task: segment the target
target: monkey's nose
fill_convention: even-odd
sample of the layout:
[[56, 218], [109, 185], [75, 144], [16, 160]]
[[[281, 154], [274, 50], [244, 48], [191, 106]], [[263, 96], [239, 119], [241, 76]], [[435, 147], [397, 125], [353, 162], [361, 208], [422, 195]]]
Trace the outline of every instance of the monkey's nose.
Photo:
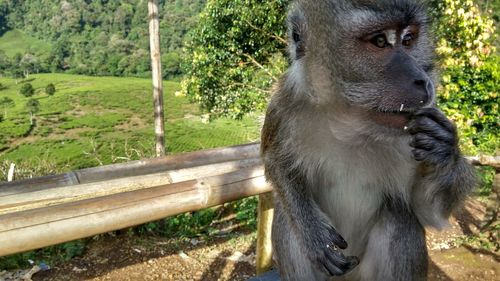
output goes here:
[[418, 79], [414, 80], [414, 85], [416, 89], [416, 95], [418, 95], [419, 101], [421, 105], [427, 105], [432, 98], [434, 91], [432, 84], [430, 81], [422, 79]]

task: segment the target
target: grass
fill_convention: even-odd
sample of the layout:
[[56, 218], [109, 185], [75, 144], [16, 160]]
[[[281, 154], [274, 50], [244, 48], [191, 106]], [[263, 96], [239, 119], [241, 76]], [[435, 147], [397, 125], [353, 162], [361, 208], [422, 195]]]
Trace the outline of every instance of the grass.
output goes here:
[[[0, 99], [7, 96], [15, 101], [15, 107], [6, 109], [8, 117], [0, 123], [0, 180], [5, 180], [10, 162], [16, 163], [16, 179], [24, 178], [149, 157], [154, 155], [152, 88], [150, 79], [105, 77], [93, 77], [64, 74], [37, 74], [20, 83], [8, 78], [0, 78], [0, 83], [5, 86], [0, 90]], [[164, 81], [164, 94], [166, 117], [166, 144], [168, 153], [176, 153], [245, 143], [259, 140], [259, 126], [256, 117], [247, 117], [240, 121], [225, 119], [219, 119], [207, 124], [203, 123], [197, 106], [189, 103], [186, 97], [174, 95], [180, 89], [179, 82]], [[201, 233], [210, 234], [210, 223], [216, 215], [212, 208], [198, 212], [189, 213], [142, 225], [133, 230], [138, 233], [155, 233], [168, 236], [192, 236]], [[31, 259], [37, 262], [44, 261], [53, 264], [69, 259], [84, 252], [87, 239], [85, 239], [0, 258], [0, 270], [30, 266], [26, 260]], [[226, 204], [236, 213], [236, 219], [255, 229], [255, 210], [257, 202], [255, 197]], [[40, 111], [36, 114], [34, 126], [30, 126], [29, 115], [23, 107], [28, 99], [18, 93], [23, 83], [31, 83], [37, 93], [32, 97], [40, 101]], [[57, 89], [55, 95], [49, 96], [43, 92], [48, 83], [53, 83]]]
[[[54, 172], [53, 166], [61, 167], [60, 172], [154, 156], [154, 138], [152, 106], [152, 88], [150, 79], [109, 77], [94, 77], [65, 74], [37, 74], [17, 84], [15, 80], [7, 78], [0, 78], [0, 83], [5, 86], [0, 92], [0, 99], [7, 96], [15, 101], [15, 107], [6, 109], [7, 117], [0, 125], [0, 162], [14, 162], [18, 165], [27, 167], [24, 162], [29, 162], [33, 166], [50, 163], [50, 172]], [[181, 88], [178, 82], [164, 81], [164, 94], [166, 117], [166, 143], [169, 154], [244, 143], [259, 139], [259, 127], [256, 118], [248, 117], [240, 121], [220, 119], [208, 124], [203, 124], [197, 105], [190, 104], [186, 97], [174, 95]], [[23, 83], [31, 83], [35, 89], [34, 98], [40, 102], [40, 110], [35, 117], [35, 125], [30, 127], [29, 116], [23, 105], [29, 100], [18, 93]], [[53, 83], [57, 89], [55, 95], [49, 96], [43, 91], [48, 83]], [[40, 172], [44, 170], [37, 167], [34, 171]], [[40, 174], [29, 175], [25, 172], [25, 176], [36, 176]], [[4, 179], [1, 171], [0, 180]]]
[[30, 50], [35, 52], [48, 53], [52, 46], [48, 43], [25, 34], [18, 30], [10, 30], [3, 34], [0, 38], [0, 50], [3, 50], [6, 54], [8, 56], [12, 57], [18, 53], [23, 54]]

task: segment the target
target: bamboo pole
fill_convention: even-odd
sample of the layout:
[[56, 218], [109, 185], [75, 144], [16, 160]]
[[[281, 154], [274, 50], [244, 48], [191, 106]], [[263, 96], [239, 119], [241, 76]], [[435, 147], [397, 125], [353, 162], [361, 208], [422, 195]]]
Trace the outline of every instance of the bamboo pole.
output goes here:
[[151, 64], [152, 70], [153, 88], [154, 108], [155, 132], [156, 156], [160, 157], [165, 155], [165, 144], [164, 121], [163, 98], [163, 87], [161, 63], [160, 40], [159, 15], [158, 1], [156, 0], [149, 0], [148, 3], [149, 23], [150, 43]]
[[258, 216], [258, 229], [257, 238], [256, 261], [256, 267], [257, 275], [264, 273], [271, 269], [272, 265], [272, 244], [271, 240], [272, 226], [274, 211], [273, 197], [271, 193], [268, 193], [259, 195]]
[[271, 187], [265, 180], [262, 168], [250, 168], [231, 173], [173, 184], [161, 185], [153, 188], [143, 189], [43, 208], [17, 212], [0, 216], [0, 256], [8, 255], [77, 239], [141, 224], [146, 222], [160, 219], [173, 215], [202, 209], [238, 199], [271, 191]]
[[481, 156], [467, 157], [466, 157], [471, 163], [472, 164], [476, 166], [490, 166], [498, 170], [500, 169], [500, 156], [493, 156], [479, 155]]
[[248, 144], [243, 145], [199, 151], [187, 153], [165, 157], [142, 160], [85, 169], [67, 173], [17, 181], [0, 183], [0, 199], [4, 196], [21, 193], [30, 192], [51, 188], [110, 180], [126, 177], [145, 175], [201, 166], [244, 159], [259, 158], [259, 144]]
[[219, 175], [261, 165], [259, 158], [250, 159], [226, 162], [190, 168], [174, 170], [161, 173], [122, 178], [99, 182], [57, 187], [34, 191], [28, 190], [26, 192], [7, 195], [0, 197], [0, 215], [45, 207], [88, 199], [101, 197], [114, 194], [148, 188], [168, 184], [192, 180], [205, 177]]
[[15, 164], [13, 163], [11, 163], [8, 171], [7, 181], [10, 182], [14, 180], [15, 166]]

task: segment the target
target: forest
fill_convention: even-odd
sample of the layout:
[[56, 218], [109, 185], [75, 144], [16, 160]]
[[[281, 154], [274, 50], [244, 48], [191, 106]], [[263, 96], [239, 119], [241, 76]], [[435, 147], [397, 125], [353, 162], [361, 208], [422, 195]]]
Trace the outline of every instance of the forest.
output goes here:
[[[11, 57], [0, 49], [0, 73], [18, 77], [24, 73], [57, 72], [65, 71], [69, 73], [99, 76], [132, 76], [147, 77], [150, 73], [149, 41], [147, 17], [147, 2], [142, 0], [102, 0], [98, 1], [82, 0], [73, 1], [45, 0], [24, 1], [8, 0], [0, 0], [0, 36], [9, 32], [18, 31], [47, 43], [44, 48], [27, 48], [19, 46]], [[205, 0], [178, 0], [174, 1], [160, 1], [161, 40], [164, 79], [176, 77], [182, 72], [180, 68], [182, 48], [188, 32], [197, 23], [197, 16], [205, 4]]]

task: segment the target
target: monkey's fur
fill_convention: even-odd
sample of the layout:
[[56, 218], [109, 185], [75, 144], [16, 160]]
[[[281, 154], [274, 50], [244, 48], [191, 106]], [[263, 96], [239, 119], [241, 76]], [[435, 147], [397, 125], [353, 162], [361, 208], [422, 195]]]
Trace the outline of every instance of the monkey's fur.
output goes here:
[[428, 24], [422, 4], [409, 0], [304, 0], [295, 2], [289, 19], [291, 67], [278, 84], [267, 113], [262, 135], [262, 152], [268, 180], [273, 184], [276, 205], [273, 229], [273, 244], [277, 266], [283, 280], [331, 280], [400, 281], [427, 280], [427, 259], [424, 226], [443, 228], [450, 214], [470, 192], [474, 185], [474, 171], [459, 153], [455, 126], [435, 107], [433, 49], [428, 33]]

